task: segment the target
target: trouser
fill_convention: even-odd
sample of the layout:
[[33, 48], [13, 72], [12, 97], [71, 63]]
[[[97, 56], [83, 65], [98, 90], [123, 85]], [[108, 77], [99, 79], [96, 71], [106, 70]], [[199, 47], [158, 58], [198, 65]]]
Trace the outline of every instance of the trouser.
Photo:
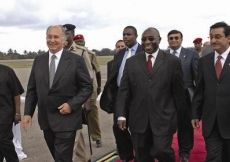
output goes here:
[[74, 160], [72, 161], [76, 162], [74, 161], [79, 162], [86, 162], [91, 159], [90, 158], [90, 157], [87, 152], [85, 143], [83, 135], [82, 130], [78, 130], [76, 134], [75, 142], [74, 146], [73, 155], [74, 153], [73, 158]]
[[130, 133], [128, 129], [128, 119], [126, 119], [126, 125], [127, 129], [124, 130], [124, 131], [120, 129], [119, 128], [117, 124], [117, 119], [114, 114], [113, 134], [114, 133], [115, 138], [120, 159], [125, 160], [132, 160], [134, 158], [133, 151], [133, 146]]
[[74, 142], [75, 141], [76, 131], [57, 132], [52, 131], [51, 129], [46, 129], [48, 130], [43, 130], [45, 140], [50, 151], [52, 155], [55, 162], [72, 162]]
[[12, 141], [13, 139], [12, 124], [1, 124], [0, 127], [0, 162], [3, 162], [4, 157], [5, 158], [7, 162], [19, 162], [18, 156], [17, 156], [14, 145]]
[[193, 149], [194, 143], [194, 130], [191, 123], [191, 110], [192, 112], [191, 102], [193, 97], [194, 91], [194, 87], [190, 87], [185, 89], [185, 102], [184, 109], [185, 109], [183, 118], [178, 124], [177, 136], [179, 149], [179, 153], [180, 157], [187, 157], [187, 159], [190, 155], [190, 151]]
[[221, 134], [220, 134], [218, 125], [217, 120], [216, 120], [211, 133], [208, 137], [205, 137], [206, 150], [207, 152], [206, 161], [204, 162], [229, 162], [230, 160], [230, 139], [226, 139], [222, 138]]
[[88, 115], [88, 120], [89, 132], [91, 137], [93, 141], [100, 140], [101, 138], [101, 132], [99, 122], [98, 108], [97, 106], [96, 99], [91, 99], [91, 110], [89, 114]]
[[158, 161], [163, 162], [175, 162], [175, 154], [173, 148], [171, 147], [173, 138], [173, 134], [171, 135], [167, 135], [157, 136], [153, 133], [149, 124], [148, 125], [146, 131], [143, 133], [139, 133], [131, 132], [132, 139], [135, 152], [135, 160], [138, 162], [154, 162], [154, 159], [158, 159]]
[[177, 137], [178, 139], [179, 153], [180, 157], [187, 157], [187, 159], [190, 155], [190, 151], [193, 149], [194, 143], [194, 130], [191, 123], [191, 109], [186, 109], [185, 111], [185, 115], [183, 120], [178, 123]]

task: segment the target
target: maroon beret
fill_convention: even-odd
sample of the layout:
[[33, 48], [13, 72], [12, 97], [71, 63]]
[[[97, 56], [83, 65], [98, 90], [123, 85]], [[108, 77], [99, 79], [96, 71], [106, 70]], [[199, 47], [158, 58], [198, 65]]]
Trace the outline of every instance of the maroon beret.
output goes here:
[[76, 34], [78, 35], [74, 36], [74, 40], [83, 39], [84, 39], [84, 36], [81, 34]]
[[202, 42], [202, 38], [196, 38], [193, 42], [193, 43]]

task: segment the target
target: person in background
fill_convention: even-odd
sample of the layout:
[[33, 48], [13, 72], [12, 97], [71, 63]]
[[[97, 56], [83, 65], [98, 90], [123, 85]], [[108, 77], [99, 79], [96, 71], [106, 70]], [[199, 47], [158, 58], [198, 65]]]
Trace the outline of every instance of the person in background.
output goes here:
[[10, 67], [0, 64], [0, 162], [3, 162], [4, 158], [5, 158], [7, 162], [19, 162], [19, 161], [13, 142], [13, 137], [12, 126], [17, 124], [20, 123], [21, 119], [20, 104], [20, 96], [24, 91], [24, 90], [21, 84], [14, 71]]
[[202, 38], [197, 38], [193, 41], [195, 50], [198, 52], [200, 58], [202, 55]]
[[26, 133], [28, 125], [31, 125], [32, 120], [37, 104], [38, 106], [38, 123], [43, 131], [45, 140], [55, 162], [72, 162], [74, 143], [76, 134], [76, 130], [82, 129], [82, 106], [87, 100], [91, 96], [93, 88], [91, 79], [84, 60], [83, 57], [77, 55], [64, 49], [64, 45], [66, 42], [66, 38], [65, 29], [60, 25], [54, 25], [47, 28], [46, 37], [47, 44], [49, 51], [41, 55], [35, 57], [28, 83], [26, 97], [23, 123], [23, 127]]
[[114, 55], [114, 59], [113, 66], [110, 77], [109, 78], [106, 83], [100, 99], [100, 108], [108, 113], [114, 113], [114, 117], [113, 130], [117, 146], [117, 149], [121, 160], [125, 162], [127, 162], [133, 159], [134, 159], [133, 149], [133, 145], [131, 139], [130, 133], [128, 129], [128, 125], [127, 124], [127, 129], [123, 130], [120, 130], [117, 124], [116, 109], [117, 93], [120, 86], [121, 79], [123, 74], [123, 70], [125, 65], [126, 59], [133, 56], [142, 51], [142, 47], [141, 46], [137, 41], [137, 37], [138, 37], [136, 28], [132, 26], [128, 26], [124, 28], [123, 33], [123, 40], [125, 44], [126, 48], [124, 48]]
[[[65, 29], [66, 39], [66, 44], [64, 48], [69, 51], [73, 52], [73, 53], [83, 57], [87, 66], [88, 71], [90, 75], [91, 80], [93, 81], [94, 76], [93, 74], [93, 70], [89, 56], [89, 55], [84, 54], [84, 55], [81, 54], [85, 53], [85, 48], [81, 47], [83, 46], [76, 45], [76, 44], [73, 40], [75, 33], [75, 25], [71, 24], [67, 24], [63, 25], [64, 29]], [[75, 161], [88, 162], [92, 160], [90, 160], [90, 156], [87, 152], [87, 151], [84, 138], [82, 131], [82, 129], [78, 129], [76, 134], [74, 147], [73, 154], [73, 160]], [[90, 111], [91, 103], [91, 96], [84, 105], [83, 108], [84, 108], [88, 111]]]
[[[199, 57], [197, 52], [193, 50], [185, 48], [184, 49], [181, 45], [183, 40], [183, 35], [180, 31], [176, 30], [171, 30], [168, 34], [167, 38], [170, 49], [166, 52], [168, 52], [177, 57], [181, 60], [182, 67], [183, 73], [184, 86], [185, 94], [185, 106], [184, 104], [185, 113], [183, 119], [183, 120], [178, 123], [178, 128], [177, 132], [178, 138], [179, 151], [179, 155], [181, 158], [180, 162], [188, 162], [191, 150], [193, 149], [194, 143], [194, 132], [193, 128], [191, 124], [191, 101], [194, 93], [195, 87], [195, 82], [197, 75], [197, 66]], [[201, 39], [196, 39], [194, 44], [199, 43], [197, 42], [201, 43]]]
[[217, 22], [211, 26], [209, 31], [211, 44], [214, 51], [207, 55], [206, 55], [199, 59], [198, 68], [198, 73], [196, 83], [196, 88], [192, 104], [192, 118], [191, 122], [194, 129], [200, 129], [199, 121], [202, 120], [202, 129], [206, 147], [207, 154], [205, 162], [230, 162], [230, 128], [229, 130], [230, 116], [229, 118], [230, 111], [229, 107], [230, 103], [230, 85], [229, 87], [230, 79], [230, 26], [224, 22]]
[[[115, 45], [115, 54], [119, 52], [121, 49], [125, 48], [125, 44], [123, 40], [118, 40]], [[108, 62], [107, 63], [107, 79], [108, 79], [111, 73], [113, 64], [113, 60], [112, 60]]]
[[171, 147], [174, 133], [176, 132], [178, 120], [180, 120], [184, 107], [183, 108], [184, 100], [184, 91], [183, 74], [180, 60], [176, 57], [159, 49], [159, 45], [161, 40], [160, 33], [156, 28], [150, 27], [143, 32], [141, 40], [144, 51], [128, 59], [127, 59], [120, 86], [117, 94], [116, 111], [116, 115], [118, 118], [118, 127], [123, 131], [127, 129], [127, 124], [128, 122], [131, 133], [131, 137], [135, 152], [135, 161], [140, 162], [151, 162], [155, 159], [161, 162], [175, 162], [175, 154], [173, 148]]
[[202, 53], [202, 57], [214, 51], [213, 50], [213, 49], [210, 43], [210, 41], [206, 41], [203, 46]]
[[97, 97], [101, 92], [101, 77], [100, 68], [96, 55], [93, 51], [88, 50], [85, 46], [85, 40], [83, 35], [81, 34], [76, 34], [78, 35], [74, 36], [74, 40], [76, 44], [85, 48], [87, 52], [83, 53], [83, 57], [84, 55], [88, 55], [90, 59], [94, 74], [93, 85], [93, 92], [91, 98], [91, 105], [90, 109], [91, 111], [88, 115], [88, 122], [89, 130], [91, 137], [93, 141], [96, 141], [96, 146], [97, 148], [102, 147], [101, 134], [100, 126], [99, 121], [98, 109], [96, 101]]

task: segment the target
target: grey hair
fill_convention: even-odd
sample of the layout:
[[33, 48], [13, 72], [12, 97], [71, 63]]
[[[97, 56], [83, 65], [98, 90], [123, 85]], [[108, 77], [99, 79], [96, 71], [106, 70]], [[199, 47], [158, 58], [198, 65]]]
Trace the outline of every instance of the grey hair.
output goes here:
[[61, 25], [52, 25], [48, 27], [46, 31], [46, 35], [47, 35], [50, 28], [53, 27], [60, 27], [62, 31], [62, 36], [63, 40], [66, 40], [66, 36], [64, 27]]

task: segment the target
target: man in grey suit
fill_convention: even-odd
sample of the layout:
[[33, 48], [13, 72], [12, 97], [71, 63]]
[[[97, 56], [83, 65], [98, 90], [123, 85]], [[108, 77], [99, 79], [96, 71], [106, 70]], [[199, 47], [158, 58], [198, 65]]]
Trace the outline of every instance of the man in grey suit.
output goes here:
[[161, 162], [175, 162], [175, 155], [174, 151], [171, 147], [173, 136], [177, 128], [177, 123], [183, 113], [184, 95], [184, 91], [183, 74], [180, 60], [176, 57], [159, 49], [159, 46], [161, 39], [160, 35], [157, 29], [153, 28], [147, 28], [142, 35], [142, 44], [144, 51], [128, 59], [127, 59], [120, 86], [117, 97], [116, 112], [118, 119], [118, 125], [121, 130], [126, 130], [128, 122], [132, 137], [132, 141], [135, 151], [135, 160], [138, 162], [151, 162], [157, 159]]
[[73, 149], [76, 132], [77, 130], [82, 128], [82, 106], [90, 96], [93, 88], [91, 80], [83, 58], [63, 49], [64, 44], [66, 40], [65, 31], [62, 26], [50, 26], [47, 30], [46, 34], [47, 34], [46, 38], [49, 51], [42, 55], [37, 56], [34, 61], [28, 83], [25, 106], [23, 122], [23, 127], [26, 132], [28, 124], [31, 124], [33, 115], [37, 104], [38, 104], [38, 120], [40, 127], [43, 131], [45, 140], [50, 151], [55, 161], [56, 162], [72, 162]]
[[195, 80], [197, 76], [197, 67], [199, 56], [197, 52], [193, 50], [184, 48], [181, 46], [183, 39], [183, 35], [180, 31], [176, 30], [172, 30], [167, 34], [169, 47], [170, 47], [168, 52], [178, 57], [181, 61], [183, 72], [184, 83], [185, 93], [185, 112], [183, 120], [179, 123], [178, 124], [178, 129], [177, 134], [178, 136], [179, 154], [181, 158], [180, 162], [187, 162], [194, 143], [194, 132], [191, 123], [191, 101], [194, 93], [195, 87]]
[[[223, 22], [218, 22], [210, 27], [210, 41], [214, 52], [211, 53], [201, 58], [200, 58], [198, 66], [198, 74], [196, 83], [197, 87], [194, 96], [192, 104], [192, 124], [195, 130], [200, 128], [199, 122], [202, 118], [202, 129], [207, 151], [206, 162], [230, 162], [230, 129], [229, 125], [230, 121], [230, 44], [230, 26]], [[222, 152], [225, 154], [222, 157]]]

